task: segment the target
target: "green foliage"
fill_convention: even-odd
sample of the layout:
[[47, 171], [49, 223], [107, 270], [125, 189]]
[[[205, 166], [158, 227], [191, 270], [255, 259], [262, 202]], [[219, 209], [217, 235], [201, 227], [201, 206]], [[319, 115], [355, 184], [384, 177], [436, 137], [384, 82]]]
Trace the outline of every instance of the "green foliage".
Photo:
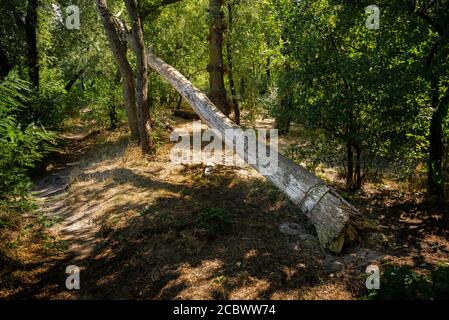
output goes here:
[[[344, 162], [344, 154], [341, 145], [334, 146], [335, 141], [324, 132], [318, 132], [309, 137], [313, 143], [302, 143], [292, 144], [286, 149], [285, 153], [287, 157], [300, 164], [305, 164], [306, 168], [312, 171], [316, 170], [320, 164], [324, 164], [327, 167], [340, 167]], [[305, 129], [304, 132], [300, 133], [302, 138], [305, 134]]]
[[390, 266], [381, 274], [381, 285], [379, 290], [370, 292], [368, 299], [377, 300], [404, 300], [427, 299], [446, 299], [449, 295], [449, 266], [445, 265], [438, 265], [431, 272], [419, 273], [408, 266]]
[[32, 122], [24, 124], [18, 121], [17, 114], [21, 113], [29, 101], [27, 97], [31, 92], [26, 82], [19, 79], [12, 75], [0, 83], [0, 149], [1, 153], [0, 164], [0, 201], [12, 200], [15, 197], [23, 197], [26, 193], [30, 185], [30, 181], [27, 175], [28, 170], [41, 160], [54, 141], [54, 135], [47, 131], [43, 127]]
[[199, 227], [207, 230], [209, 235], [214, 236], [224, 232], [228, 230], [231, 225], [231, 217], [228, 211], [224, 209], [220, 208], [207, 208], [203, 209], [198, 218], [197, 221]]
[[[348, 143], [361, 148], [364, 163], [368, 168], [375, 158], [390, 162], [403, 171], [411, 173], [420, 162], [425, 162], [428, 155], [428, 131], [432, 115], [430, 83], [431, 76], [423, 61], [437, 38], [435, 31], [417, 13], [417, 9], [395, 1], [381, 1], [376, 3], [381, 9], [381, 30], [368, 30], [365, 26], [365, 12], [366, 2], [346, 2], [327, 0], [294, 2], [287, 0], [277, 0], [275, 13], [282, 28], [284, 62], [283, 69], [278, 75], [278, 103], [273, 105], [271, 113], [278, 119], [278, 123], [285, 123], [287, 119], [313, 129], [325, 130], [332, 139], [331, 145], [345, 151], [340, 146]], [[434, 63], [440, 66], [434, 68], [433, 75], [440, 79], [440, 89], [443, 93], [448, 77], [447, 59], [442, 59], [449, 49], [447, 40], [435, 57]], [[447, 8], [438, 2], [428, 14], [435, 20], [447, 21]]]

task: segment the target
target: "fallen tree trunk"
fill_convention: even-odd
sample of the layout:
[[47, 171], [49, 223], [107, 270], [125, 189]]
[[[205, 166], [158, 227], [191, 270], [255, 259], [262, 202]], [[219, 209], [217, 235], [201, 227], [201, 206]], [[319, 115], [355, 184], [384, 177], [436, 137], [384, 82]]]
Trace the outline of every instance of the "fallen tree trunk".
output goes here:
[[[340, 252], [346, 242], [358, 239], [364, 226], [364, 220], [359, 212], [339, 195], [335, 190], [328, 186], [319, 178], [301, 166], [294, 163], [279, 153], [278, 162], [278, 170], [273, 174], [265, 176], [295, 203], [301, 212], [307, 216], [315, 227], [321, 246], [335, 253]], [[157, 57], [148, 49], [148, 62], [151, 68], [155, 70], [179, 92], [189, 103], [193, 109], [209, 127], [218, 131], [225, 143], [230, 143], [224, 138], [226, 130], [235, 130], [240, 128], [220, 111], [208, 98], [178, 71]], [[238, 154], [243, 160], [255, 156], [248, 154], [247, 145], [243, 154]], [[259, 172], [263, 172], [262, 166], [258, 163], [250, 165]], [[229, 148], [234, 148], [235, 140], [233, 140]], [[278, 152], [273, 150], [269, 152]]]

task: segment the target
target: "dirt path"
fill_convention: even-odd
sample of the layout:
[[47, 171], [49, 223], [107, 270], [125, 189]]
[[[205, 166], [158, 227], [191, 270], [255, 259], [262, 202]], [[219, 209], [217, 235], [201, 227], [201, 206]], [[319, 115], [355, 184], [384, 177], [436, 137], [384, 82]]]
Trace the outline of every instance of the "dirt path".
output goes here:
[[96, 209], [96, 205], [87, 210], [78, 210], [74, 211], [66, 202], [67, 191], [69, 184], [72, 169], [69, 167], [65, 167], [38, 181], [34, 190], [36, 199], [42, 213], [50, 218], [60, 222], [51, 227], [49, 231], [59, 235], [61, 239], [68, 244], [68, 251], [74, 263], [87, 257], [92, 254], [92, 250], [98, 242], [98, 228], [91, 218]]
[[69, 191], [70, 179], [72, 172], [80, 164], [80, 160], [84, 155], [95, 143], [95, 136], [99, 131], [86, 132], [86, 129], [80, 126], [61, 136], [64, 140], [66, 145], [56, 162], [51, 164], [52, 170], [48, 175], [42, 177], [37, 181], [33, 190], [33, 194], [40, 209], [40, 212], [57, 222], [49, 231], [59, 236], [61, 240], [68, 244], [67, 253], [74, 265], [79, 261], [88, 258], [92, 253], [92, 249], [99, 243], [98, 229], [97, 225], [92, 221], [92, 217], [97, 208], [95, 205], [86, 210], [74, 210], [67, 202], [67, 195]]

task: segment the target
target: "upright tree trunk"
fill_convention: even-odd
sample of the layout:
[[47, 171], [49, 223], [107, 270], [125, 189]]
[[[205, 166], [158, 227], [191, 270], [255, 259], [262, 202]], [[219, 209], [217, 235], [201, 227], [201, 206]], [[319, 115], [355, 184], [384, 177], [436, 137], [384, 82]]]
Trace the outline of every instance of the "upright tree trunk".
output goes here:
[[266, 59], [266, 69], [265, 71], [266, 75], [265, 80], [261, 89], [260, 92], [261, 95], [265, 95], [267, 92], [268, 91], [271, 80], [271, 58], [269, 55]]
[[428, 177], [429, 192], [433, 195], [443, 199], [444, 195], [444, 170], [443, 166], [444, 156], [443, 129], [443, 123], [448, 114], [449, 104], [449, 92], [440, 101], [438, 93], [434, 93], [434, 97], [433, 99], [435, 104], [434, 108], [435, 110], [431, 119], [429, 137], [429, 154]]
[[292, 106], [292, 98], [290, 94], [289, 93], [285, 93], [285, 95], [281, 100], [279, 108], [279, 112], [276, 118], [276, 122], [275, 126], [278, 130], [280, 135], [284, 135], [289, 133], [291, 123], [290, 110]]
[[183, 95], [179, 95], [179, 98], [176, 106], [176, 110], [180, 110], [182, 102], [183, 97], [181, 96]]
[[360, 145], [356, 142], [355, 144], [354, 142], [354, 147], [356, 155], [355, 169], [354, 174], [355, 187], [357, 190], [361, 188], [362, 184], [361, 165], [361, 149]]
[[223, 50], [223, 17], [222, 8], [223, 0], [209, 0], [210, 27], [209, 44], [210, 57], [207, 69], [210, 75], [209, 79], [210, 87], [209, 97], [212, 101], [224, 114], [228, 116], [230, 112], [228, 102], [227, 103], [226, 91], [224, 83]]
[[153, 148], [153, 144], [151, 136], [151, 120], [149, 111], [148, 96], [148, 65], [143, 33], [142, 28], [142, 23], [135, 0], [125, 0], [128, 13], [132, 26], [132, 33], [135, 45], [133, 49], [135, 51], [137, 68], [136, 73], [136, 100], [137, 116], [140, 139], [143, 153], [148, 153]]
[[271, 81], [271, 56], [269, 56], [267, 57], [266, 66], [266, 82], [267, 86], [269, 86]]
[[112, 15], [108, 9], [106, 0], [96, 0], [97, 8], [100, 14], [112, 52], [118, 64], [122, 79], [125, 104], [128, 122], [131, 132], [131, 138], [134, 140], [140, 140], [136, 111], [135, 84], [132, 70], [126, 56], [126, 46], [122, 42], [119, 35], [116, 24]]
[[440, 99], [440, 77], [434, 72], [438, 72], [434, 66], [433, 61], [442, 43], [447, 43], [449, 31], [447, 21], [437, 21], [427, 14], [428, 10], [432, 7], [433, 1], [429, 4], [424, 6], [416, 11], [418, 16], [426, 22], [432, 30], [439, 34], [439, 38], [433, 43], [425, 60], [425, 65], [429, 71], [431, 106], [434, 111], [431, 119], [429, 137], [428, 136], [429, 146], [428, 173], [428, 190], [429, 194], [442, 198], [444, 197], [444, 184], [445, 180], [443, 168], [444, 153], [443, 132], [443, 123], [445, 118], [448, 114], [449, 92], [446, 92], [444, 97]]
[[[8, 75], [8, 73], [12, 70], [13, 66], [11, 62], [8, 59], [6, 51], [1, 47], [0, 48], [0, 77], [4, 77]], [[1, 33], [0, 36], [2, 36]]]
[[233, 25], [233, 8], [232, 4], [228, 1], [228, 35], [226, 43], [227, 55], [229, 84], [232, 98], [232, 106], [233, 104], [235, 122], [240, 126], [240, 114], [239, 103], [237, 97], [233, 72], [233, 63], [232, 42], [232, 38], [231, 34]]
[[354, 160], [353, 155], [352, 144], [349, 140], [346, 144], [347, 154], [347, 168], [346, 183], [348, 187], [352, 186], [353, 182], [354, 172]]
[[29, 0], [28, 2], [26, 18], [25, 19], [25, 33], [27, 45], [27, 59], [28, 67], [29, 79], [34, 88], [38, 90], [39, 88], [39, 63], [38, 59], [37, 36], [37, 25], [38, 15], [37, 11], [38, 7], [38, 0]]

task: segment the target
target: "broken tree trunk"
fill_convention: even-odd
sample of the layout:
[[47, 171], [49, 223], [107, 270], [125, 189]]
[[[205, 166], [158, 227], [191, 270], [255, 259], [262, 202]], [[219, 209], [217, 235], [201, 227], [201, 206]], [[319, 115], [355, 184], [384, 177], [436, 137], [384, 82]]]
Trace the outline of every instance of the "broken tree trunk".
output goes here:
[[[320, 243], [325, 248], [337, 253], [341, 251], [345, 242], [357, 240], [363, 227], [364, 221], [359, 212], [319, 178], [301, 166], [294, 163], [279, 153], [278, 162], [278, 169], [273, 175], [264, 175], [297, 205], [300, 211], [308, 217], [316, 229]], [[224, 137], [226, 130], [234, 130], [240, 128], [220, 111], [208, 98], [178, 71], [155, 56], [152, 52], [148, 49], [148, 60], [150, 67], [156, 71], [178, 91], [189, 103], [193, 109], [208, 126], [217, 131]], [[243, 159], [248, 159], [254, 155], [247, 155], [248, 150], [245, 145], [244, 154], [238, 154]], [[260, 164], [251, 165], [259, 172], [264, 171]], [[228, 147], [234, 148], [235, 139]]]

